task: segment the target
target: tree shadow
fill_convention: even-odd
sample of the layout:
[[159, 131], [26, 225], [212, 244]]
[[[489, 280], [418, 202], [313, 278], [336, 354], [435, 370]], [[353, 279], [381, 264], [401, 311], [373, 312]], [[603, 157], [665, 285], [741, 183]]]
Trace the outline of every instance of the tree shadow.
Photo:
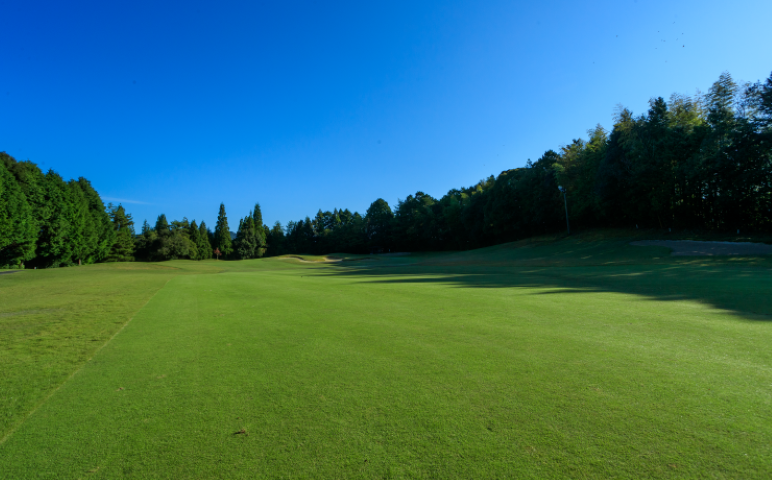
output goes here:
[[512, 288], [535, 289], [532, 295], [575, 294], [605, 292], [631, 294], [658, 301], [694, 301], [727, 311], [746, 319], [758, 321], [772, 321], [772, 262], [762, 258], [740, 260], [734, 259], [666, 259], [660, 264], [636, 264], [533, 266], [453, 265], [445, 263], [441, 265], [421, 264], [390, 266], [343, 266], [317, 271], [315, 275], [349, 276], [362, 282], [386, 284], [440, 284], [460, 288]]

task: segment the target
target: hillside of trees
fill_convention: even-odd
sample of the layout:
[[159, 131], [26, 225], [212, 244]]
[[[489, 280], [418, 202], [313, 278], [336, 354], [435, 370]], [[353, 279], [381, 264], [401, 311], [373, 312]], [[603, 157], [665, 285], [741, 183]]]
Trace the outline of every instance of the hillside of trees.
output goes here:
[[374, 200], [364, 215], [344, 209], [317, 212], [314, 217], [268, 227], [264, 225], [259, 203], [239, 224], [233, 239], [224, 207], [221, 203], [215, 230], [186, 219], [170, 222], [161, 214], [153, 227], [146, 222], [136, 235], [131, 218], [120, 205], [106, 208], [86, 178], [66, 182], [53, 171], [43, 174], [33, 162], [16, 160], [0, 152], [0, 265], [58, 266], [107, 261], [227, 258], [242, 259], [293, 253], [459, 250], [488, 246], [565, 228], [564, 202], [558, 186], [565, 187], [572, 225], [582, 228], [615, 227], [667, 228], [714, 231], [772, 232], [772, 75], [765, 81], [740, 86], [725, 72], [705, 94], [652, 99], [647, 113], [637, 116], [627, 109], [619, 108], [611, 133], [598, 126], [588, 132], [588, 139], [576, 139], [556, 151], [548, 150], [536, 162], [492, 176], [468, 188], [452, 189], [439, 200], [419, 191], [392, 206], [382, 199]]

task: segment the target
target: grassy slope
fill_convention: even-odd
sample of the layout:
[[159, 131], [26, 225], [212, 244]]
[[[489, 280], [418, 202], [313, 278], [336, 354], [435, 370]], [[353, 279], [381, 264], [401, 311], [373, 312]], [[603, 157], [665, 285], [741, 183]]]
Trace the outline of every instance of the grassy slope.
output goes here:
[[[572, 238], [559, 241], [530, 242], [456, 254], [382, 258], [328, 264], [304, 263], [294, 259], [204, 264], [167, 262], [180, 269], [160, 292], [156, 286], [173, 275], [145, 271], [146, 291], [126, 300], [118, 319], [159, 291], [127, 327], [0, 446], [0, 478], [354, 478], [549, 477], [766, 478], [772, 473], [770, 403], [772, 262], [768, 260], [671, 259], [663, 249], [626, 246], [625, 239]], [[98, 282], [84, 280], [87, 268], [15, 278], [19, 288], [35, 281], [49, 293], [58, 276], [74, 292], [89, 293], [91, 300], [64, 302], [84, 319], [83, 307], [102, 300], [112, 281], [127, 293], [136, 272], [107, 269]], [[52, 309], [58, 295], [38, 295], [25, 308]], [[24, 390], [23, 371], [15, 365], [2, 380]], [[51, 363], [64, 345], [50, 329]], [[62, 363], [60, 379], [89, 354]], [[213, 268], [230, 271], [219, 275], [179, 275]], [[109, 339], [113, 326], [87, 327]], [[43, 386], [39, 368], [28, 374]], [[9, 278], [0, 279], [5, 294]], [[4, 342], [12, 329], [1, 330]]]

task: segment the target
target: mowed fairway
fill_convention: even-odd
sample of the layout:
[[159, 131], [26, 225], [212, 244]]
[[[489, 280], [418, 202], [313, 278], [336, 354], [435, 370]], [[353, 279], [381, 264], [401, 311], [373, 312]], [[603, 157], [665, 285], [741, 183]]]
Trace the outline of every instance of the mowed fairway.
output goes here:
[[[46, 391], [0, 433], [0, 478], [171, 478], [772, 478], [772, 262], [768, 259], [671, 259], [661, 247], [628, 247], [627, 242], [573, 239], [532, 245], [518, 244], [459, 254], [436, 254], [323, 263], [280, 258], [240, 262], [166, 262], [179, 272], [154, 279], [154, 294], [137, 295], [137, 311], [122, 330], [56, 390]], [[0, 293], [51, 277], [62, 273], [39, 271], [0, 276]], [[84, 276], [107, 266], [68, 268], [69, 275]], [[0, 317], [0, 335], [8, 337], [13, 331], [2, 326], [8, 317]], [[113, 268], [114, 282], [131, 272]]]

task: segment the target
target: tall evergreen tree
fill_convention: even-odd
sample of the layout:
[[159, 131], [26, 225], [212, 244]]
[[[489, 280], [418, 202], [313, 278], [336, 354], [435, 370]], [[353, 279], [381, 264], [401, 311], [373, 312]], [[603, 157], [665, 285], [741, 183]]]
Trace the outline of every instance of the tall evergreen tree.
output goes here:
[[264, 226], [260, 204], [256, 202], [252, 215], [256, 238], [255, 240], [256, 244], [255, 255], [257, 257], [262, 257], [266, 250], [266, 243], [267, 235]]
[[[46, 197], [46, 177], [36, 164], [29, 161], [18, 161], [4, 152], [0, 152], [0, 159], [7, 169], [15, 178], [18, 185], [32, 210], [35, 231], [39, 232], [47, 222], [52, 212], [52, 208]], [[37, 256], [37, 253], [33, 253], [30, 258]]]
[[4, 163], [0, 162], [0, 267], [7, 265], [16, 265], [32, 257], [35, 249], [36, 231], [36, 223], [33, 214], [33, 210], [27, 202], [23, 192], [14, 178], [6, 168]]
[[234, 242], [234, 249], [239, 258], [244, 259], [255, 258], [257, 249], [259, 246], [254, 220], [251, 211], [249, 215], [240, 221], [237, 236]]
[[68, 184], [68, 193], [71, 200], [71, 207], [69, 211], [70, 215], [68, 220], [71, 226], [69, 238], [73, 254], [71, 262], [79, 264], [86, 263], [90, 263], [92, 251], [96, 250], [97, 238], [97, 231], [92, 218], [88, 211], [89, 207], [88, 202], [79, 184], [72, 180]]
[[210, 242], [210, 235], [208, 230], [204, 221], [202, 221], [199, 227], [199, 233], [197, 247], [199, 255], [200, 260], [208, 259], [212, 258], [213, 253], [213, 249]]
[[263, 219], [260, 204], [256, 203], [254, 207], [254, 209], [251, 213], [254, 223], [254, 225], [258, 226], [262, 226], [263, 224]]
[[285, 251], [285, 234], [280, 222], [276, 221], [273, 228], [270, 231], [266, 239], [267, 249], [266, 253], [269, 255], [282, 255]]
[[223, 203], [221, 203], [215, 228], [214, 235], [214, 242], [213, 247], [219, 250], [224, 257], [226, 258], [233, 253], [233, 249], [226, 211]]
[[130, 214], [126, 214], [125, 210], [121, 204], [116, 207], [110, 206], [110, 215], [116, 234], [114, 242], [109, 255], [106, 261], [124, 262], [129, 261], [133, 261], [134, 243], [133, 239], [134, 233], [133, 227], [134, 223]]
[[158, 216], [155, 226], [155, 230], [156, 234], [160, 237], [166, 237], [170, 235], [171, 231], [167, 218], [164, 213]]
[[72, 225], [70, 224], [72, 204], [67, 186], [63, 179], [52, 170], [50, 170], [45, 176], [45, 198], [51, 209], [51, 214], [41, 226], [38, 238], [36, 263], [40, 263], [44, 266], [56, 267], [70, 263], [73, 256], [73, 245], [70, 240], [70, 236]]
[[191, 241], [197, 246], [199, 246], [201, 233], [198, 226], [194, 218], [190, 223], [188, 230], [188, 235]]
[[189, 237], [191, 241], [195, 246], [196, 254], [194, 259], [199, 260], [210, 258], [211, 254], [211, 248], [206, 238], [205, 227], [203, 234], [201, 229], [197, 224], [195, 220], [190, 223], [189, 232]]
[[115, 233], [112, 228], [111, 219], [99, 195], [87, 179], [80, 177], [78, 183], [89, 206], [89, 211], [96, 236], [94, 248], [88, 261], [88, 263], [101, 261], [107, 257], [114, 240]]

